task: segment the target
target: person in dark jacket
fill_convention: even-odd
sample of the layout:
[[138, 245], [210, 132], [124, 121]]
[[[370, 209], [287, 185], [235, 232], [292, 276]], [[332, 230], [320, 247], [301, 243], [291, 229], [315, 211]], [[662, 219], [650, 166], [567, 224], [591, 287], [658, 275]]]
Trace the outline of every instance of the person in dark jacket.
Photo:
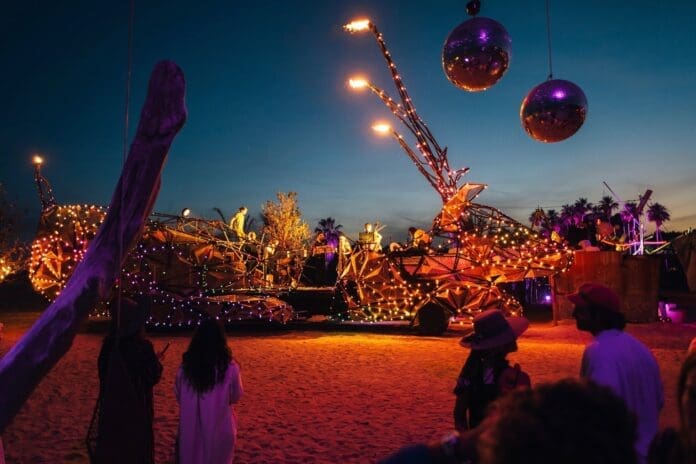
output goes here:
[[506, 391], [519, 386], [530, 386], [529, 376], [520, 370], [519, 364], [512, 368], [507, 358], [508, 354], [517, 350], [516, 338], [529, 327], [529, 322], [523, 317], [506, 318], [501, 310], [491, 309], [478, 314], [474, 319], [473, 332], [461, 339], [460, 344], [472, 349], [458, 377], [454, 391], [456, 398], [453, 414], [456, 429], [462, 431], [474, 428], [484, 419], [488, 405]]
[[147, 305], [124, 298], [119, 312], [120, 318], [112, 316], [112, 325], [109, 335], [104, 339], [98, 360], [98, 367], [100, 383], [99, 411], [95, 459], [96, 463], [154, 463], [154, 444], [153, 421], [154, 415], [153, 388], [161, 378], [163, 352], [156, 354], [152, 343], [144, 337], [144, 323], [149, 311]]

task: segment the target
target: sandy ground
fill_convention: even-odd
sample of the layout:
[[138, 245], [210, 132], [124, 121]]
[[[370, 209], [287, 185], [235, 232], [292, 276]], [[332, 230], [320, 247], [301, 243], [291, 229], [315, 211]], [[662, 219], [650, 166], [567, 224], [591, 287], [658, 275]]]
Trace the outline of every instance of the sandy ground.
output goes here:
[[[239, 426], [236, 463], [355, 463], [373, 462], [406, 444], [439, 438], [451, 428], [452, 386], [468, 351], [458, 345], [459, 333], [455, 330], [442, 337], [430, 337], [358, 332], [322, 332], [308, 330], [290, 332], [229, 334], [229, 343], [241, 366], [246, 395], [237, 407]], [[8, 463], [66, 463], [87, 462], [84, 440], [96, 398], [98, 386], [96, 360], [102, 338], [102, 334], [85, 332], [78, 335], [70, 351], [39, 385], [3, 436]], [[590, 337], [577, 331], [570, 322], [555, 327], [548, 324], [534, 324], [519, 341], [520, 350], [511, 357], [530, 373], [533, 383], [577, 376], [583, 347]], [[666, 404], [661, 417], [662, 426], [677, 423], [675, 396], [676, 377], [689, 342], [696, 334], [696, 325], [657, 324], [631, 325], [628, 330], [651, 348], [660, 365], [666, 392]], [[150, 336], [157, 350], [171, 339], [172, 345], [166, 357], [163, 378], [155, 389], [155, 415], [156, 455], [158, 464], [172, 462], [174, 441], [178, 422], [178, 410], [173, 391], [174, 374], [189, 340], [188, 334]], [[0, 314], [0, 321], [6, 324], [0, 352], [4, 353], [17, 341], [31, 322], [27, 315]]]

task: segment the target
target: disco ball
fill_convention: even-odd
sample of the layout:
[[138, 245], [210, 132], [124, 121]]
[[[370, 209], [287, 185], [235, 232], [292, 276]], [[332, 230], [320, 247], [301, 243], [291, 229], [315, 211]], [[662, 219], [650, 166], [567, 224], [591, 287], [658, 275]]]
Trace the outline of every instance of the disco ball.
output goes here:
[[505, 28], [499, 22], [483, 17], [474, 17], [462, 23], [453, 30], [445, 41], [442, 58], [444, 71], [451, 82], [458, 87], [473, 92], [485, 90], [492, 86], [501, 79], [508, 67], [511, 56], [511, 40]]
[[522, 124], [527, 133], [534, 139], [541, 142], [550, 143], [561, 141], [573, 135], [583, 125], [587, 112], [587, 99], [582, 89], [570, 81], [557, 79], [551, 79], [533, 88], [527, 95], [521, 104], [520, 115]]

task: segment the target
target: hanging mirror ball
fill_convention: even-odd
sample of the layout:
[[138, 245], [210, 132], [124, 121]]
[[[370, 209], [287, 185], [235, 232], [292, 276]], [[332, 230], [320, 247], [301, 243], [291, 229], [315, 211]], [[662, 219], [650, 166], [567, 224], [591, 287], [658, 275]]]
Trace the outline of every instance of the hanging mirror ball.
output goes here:
[[492, 86], [500, 80], [508, 68], [511, 56], [511, 39], [504, 27], [496, 21], [483, 17], [474, 17], [464, 22], [455, 28], [447, 38], [443, 47], [442, 60], [445, 73], [450, 81], [459, 88], [473, 92], [485, 90]]
[[520, 118], [523, 126], [527, 133], [534, 139], [541, 142], [550, 143], [561, 141], [575, 134], [583, 124], [587, 113], [587, 99], [582, 89], [570, 81], [557, 79], [551, 79], [533, 88], [523, 100], [520, 111]]

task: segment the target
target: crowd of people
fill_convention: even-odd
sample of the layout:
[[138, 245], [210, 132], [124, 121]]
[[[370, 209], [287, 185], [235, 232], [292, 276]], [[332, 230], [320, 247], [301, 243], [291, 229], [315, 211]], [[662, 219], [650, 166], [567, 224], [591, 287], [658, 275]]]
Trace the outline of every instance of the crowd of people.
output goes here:
[[[473, 320], [473, 329], [459, 341], [469, 352], [454, 387], [453, 430], [437, 443], [409, 445], [384, 459], [382, 463], [477, 463], [490, 464], [537, 463], [696, 464], [696, 352], [691, 352], [684, 363], [678, 381], [679, 427], [658, 431], [658, 420], [664, 401], [662, 381], [656, 359], [645, 345], [624, 331], [625, 324], [619, 296], [607, 286], [589, 282], [567, 297], [574, 305], [573, 315], [577, 328], [594, 336], [583, 352], [578, 378], [532, 387], [530, 376], [517, 364], [511, 365], [506, 356], [518, 350], [517, 339], [530, 325], [524, 317], [507, 317], [497, 308], [480, 312]], [[147, 308], [146, 302], [125, 300], [104, 343], [99, 358], [100, 393], [97, 436], [92, 458], [99, 463], [119, 462], [154, 463], [152, 387], [160, 380], [166, 348], [157, 354], [142, 332]], [[192, 338], [176, 376], [174, 389], [180, 410], [176, 455], [179, 463], [232, 463], [237, 429], [233, 406], [243, 395], [240, 367], [231, 353], [222, 325], [211, 318], [200, 323]]]
[[426, 231], [415, 227], [408, 228], [408, 236], [405, 242], [390, 242], [387, 247], [382, 243], [383, 239], [382, 231], [386, 226], [378, 221], [365, 223], [363, 229], [358, 235], [357, 240], [353, 240], [339, 230], [327, 230], [317, 227], [314, 235], [308, 246], [295, 250], [283, 250], [278, 239], [271, 239], [265, 244], [258, 240], [255, 232], [247, 230], [248, 208], [241, 205], [228, 223], [229, 239], [240, 244], [242, 249], [250, 258], [247, 264], [247, 273], [259, 265], [265, 285], [288, 285], [292, 287], [299, 285], [314, 286], [333, 285], [339, 275], [348, 264], [351, 253], [358, 250], [378, 253], [391, 252], [420, 254], [432, 252], [433, 237]]
[[588, 215], [587, 219], [580, 221], [575, 221], [568, 225], [554, 224], [550, 230], [541, 230], [542, 235], [548, 235], [550, 239], [558, 243], [565, 242], [573, 248], [588, 251], [588, 247], [593, 247], [597, 250], [602, 250], [607, 251], [612, 250], [623, 251], [628, 247], [626, 234], [620, 219], [613, 218], [609, 221], [602, 218], [594, 218]]
[[505, 355], [517, 350], [516, 338], [528, 327], [523, 318], [505, 318], [499, 310], [484, 311], [474, 318], [473, 332], [459, 342], [471, 350], [455, 385], [454, 430], [439, 442], [418, 444], [404, 447], [382, 461], [386, 464], [451, 463], [513, 464], [518, 463], [696, 464], [696, 352], [690, 351], [682, 367], [678, 382], [679, 427], [658, 431], [659, 415], [664, 403], [663, 385], [656, 359], [645, 345], [624, 331], [626, 322], [620, 310], [620, 298], [611, 288], [595, 283], [586, 283], [567, 298], [574, 304], [573, 316], [579, 330], [591, 333], [593, 338], [584, 350], [578, 379], [566, 379], [532, 388], [529, 376], [517, 365], [511, 367]]
[[[513, 464], [521, 463], [696, 464], [696, 343], [692, 341], [679, 375], [677, 393], [679, 426], [658, 430], [658, 418], [664, 403], [663, 387], [656, 359], [647, 347], [624, 330], [626, 323], [622, 313], [620, 297], [611, 289], [598, 283], [586, 283], [567, 297], [574, 306], [573, 316], [578, 330], [590, 332], [593, 339], [584, 349], [578, 378], [532, 386], [531, 379], [519, 364], [511, 365], [506, 356], [518, 350], [517, 339], [530, 325], [524, 317], [507, 317], [498, 309], [485, 310], [474, 317], [472, 330], [459, 341], [469, 352], [454, 387], [453, 428], [441, 441], [406, 446], [380, 461], [385, 464], [450, 463]], [[104, 339], [98, 361], [100, 385], [94, 442], [89, 451], [93, 463], [154, 463], [153, 406], [153, 386], [159, 382], [168, 345], [158, 353], [144, 335], [144, 323], [149, 311], [147, 300], [124, 299], [114, 315], [109, 333]], [[173, 387], [180, 411], [175, 455], [178, 463], [233, 463], [237, 430], [234, 406], [243, 395], [240, 365], [231, 353], [222, 324], [212, 318], [200, 322], [183, 357]]]

